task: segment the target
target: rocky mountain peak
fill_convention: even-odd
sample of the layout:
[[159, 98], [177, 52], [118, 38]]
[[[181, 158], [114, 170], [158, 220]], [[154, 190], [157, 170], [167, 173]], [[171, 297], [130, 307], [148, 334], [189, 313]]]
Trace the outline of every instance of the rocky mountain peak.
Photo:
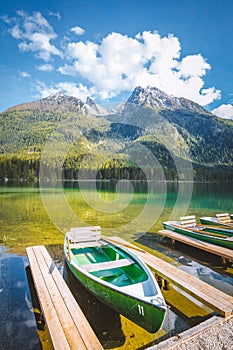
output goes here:
[[88, 115], [103, 116], [109, 114], [109, 112], [103, 107], [95, 103], [93, 99], [89, 97], [87, 97], [86, 101], [82, 108], [82, 110], [83, 114]]
[[187, 99], [183, 98], [184, 97], [179, 98], [172, 95], [169, 95], [157, 88], [148, 86], [149, 87], [145, 88], [139, 86], [136, 87], [131, 95], [127, 101], [128, 104], [132, 104], [141, 105], [141, 106], [151, 108], [157, 111], [163, 109], [173, 110], [180, 109], [185, 109], [193, 111], [199, 113], [209, 113], [205, 109], [196, 103]]
[[65, 95], [63, 91], [62, 90], [58, 90], [55, 94], [49, 96], [41, 100], [40, 101], [40, 102], [45, 103], [57, 105], [62, 105], [67, 106], [69, 105], [73, 107], [75, 106], [80, 108], [83, 106], [84, 102], [80, 99], [73, 96], [71, 96]]

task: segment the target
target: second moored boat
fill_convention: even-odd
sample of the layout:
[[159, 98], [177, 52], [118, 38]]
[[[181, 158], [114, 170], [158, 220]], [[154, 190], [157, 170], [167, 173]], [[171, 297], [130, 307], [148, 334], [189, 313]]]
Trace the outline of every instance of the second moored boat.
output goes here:
[[220, 214], [216, 214], [216, 217], [201, 217], [200, 220], [202, 224], [206, 225], [217, 226], [218, 228], [221, 227], [232, 231], [233, 233], [233, 214], [231, 215], [228, 213], [222, 213]]
[[163, 222], [164, 228], [199, 240], [208, 242], [212, 244], [218, 245], [226, 248], [233, 249], [233, 230], [226, 228], [221, 229], [220, 227], [216, 227], [203, 225], [197, 225], [195, 216], [188, 216], [186, 217], [181, 217], [179, 221], [169, 221]]

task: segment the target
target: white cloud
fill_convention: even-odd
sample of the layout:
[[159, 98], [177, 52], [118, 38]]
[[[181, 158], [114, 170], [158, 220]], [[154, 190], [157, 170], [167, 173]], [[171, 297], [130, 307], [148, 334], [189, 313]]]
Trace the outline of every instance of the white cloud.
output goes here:
[[23, 78], [30, 78], [31, 77], [30, 73], [29, 73], [26, 71], [19, 71], [19, 75]]
[[135, 37], [130, 37], [117, 33], [112, 33], [105, 37], [99, 44], [89, 41], [84, 42], [80, 41], [67, 43], [66, 58], [71, 61], [70, 65], [66, 63], [58, 69], [60, 73], [73, 76], [80, 76], [90, 84], [92, 85], [94, 94], [101, 99], [105, 99], [117, 96], [123, 91], [133, 90], [136, 86], [140, 85], [144, 87], [148, 85], [155, 86], [168, 93], [180, 97], [185, 97], [194, 101], [202, 105], [206, 105], [210, 103], [214, 100], [220, 98], [220, 91], [214, 87], [204, 88], [204, 77], [211, 67], [200, 54], [187, 56], [182, 58], [180, 53], [181, 47], [178, 39], [172, 35], [165, 37], [161, 37], [158, 33], [146, 31], [142, 33], [138, 33]]
[[59, 90], [56, 86], [50, 87], [52, 86], [48, 87], [44, 82], [38, 81], [37, 80], [35, 87], [34, 86], [36, 93], [34, 97], [39, 98], [44, 98], [54, 94]]
[[30, 51], [35, 53], [37, 57], [46, 61], [50, 60], [52, 55], [56, 55], [62, 57], [62, 53], [55, 46], [51, 44], [51, 40], [55, 39], [57, 36], [52, 28], [46, 19], [42, 16], [40, 12], [34, 12], [32, 16], [27, 15], [24, 11], [17, 11], [17, 22], [10, 30], [11, 36], [20, 41], [18, 46], [21, 51]]
[[223, 104], [210, 112], [217, 116], [221, 118], [230, 119], [232, 119], [233, 121], [233, 105], [229, 104]]
[[55, 70], [54, 69], [54, 67], [50, 64], [43, 64], [36, 67], [36, 68], [41, 71], [47, 72]]
[[76, 35], [80, 36], [84, 34], [85, 32], [86, 31], [82, 28], [78, 26], [74, 26], [76, 27], [72, 27], [70, 30], [70, 31], [75, 33]]
[[199, 54], [195, 55], [190, 55], [183, 58], [181, 62], [177, 64], [177, 66], [179, 70], [180, 76], [184, 78], [188, 78], [192, 76], [195, 77], [195, 76], [200, 77], [205, 75], [206, 74], [206, 70], [210, 70], [210, 66], [203, 57]]
[[[97, 43], [93, 41], [70, 41], [69, 37], [58, 38], [53, 28], [40, 12], [34, 12], [31, 16], [22, 11], [18, 11], [15, 18], [4, 17], [3, 19], [10, 27], [10, 33], [19, 43], [19, 49], [23, 52], [33, 52], [37, 58], [44, 60], [45, 64], [40, 65], [36, 68], [43, 71], [49, 71], [54, 68], [48, 63], [57, 56], [63, 63], [56, 62], [58, 66], [57, 72], [63, 75], [75, 77], [81, 84], [69, 86], [75, 86], [74, 93], [87, 91], [92, 93], [92, 97], [104, 100], [113, 98], [124, 92], [129, 92], [139, 85], [143, 87], [151, 85], [177, 97], [184, 97], [194, 101], [204, 106], [220, 98], [221, 92], [213, 86], [205, 87], [205, 77], [212, 67], [200, 53], [181, 57], [181, 44], [178, 38], [172, 35], [162, 37], [158, 32], [145, 31], [132, 37], [113, 32], [109, 34]], [[77, 35], [81, 35], [85, 33], [84, 29], [78, 26], [74, 26], [70, 30]], [[62, 49], [52, 43], [55, 39]]]
[[54, 12], [50, 11], [48, 12], [49, 16], [52, 16], [57, 17], [58, 20], [62, 19], [61, 18], [61, 16], [59, 12]]
[[80, 83], [79, 84], [75, 84], [70, 82], [61, 82], [57, 84], [58, 88], [63, 90], [65, 94], [79, 98], [84, 101], [86, 100], [87, 96], [91, 96], [93, 94], [92, 89], [88, 89], [87, 87]]
[[36, 96], [34, 97], [40, 98], [44, 98], [54, 94], [61, 90], [66, 94], [70, 96], [73, 96], [80, 99], [84, 101], [86, 100], [87, 96], [92, 96], [93, 94], [93, 89], [89, 89], [81, 83], [77, 84], [69, 82], [60, 82], [53, 86], [47, 86], [44, 82], [38, 81], [37, 82], [35, 88], [37, 92]]

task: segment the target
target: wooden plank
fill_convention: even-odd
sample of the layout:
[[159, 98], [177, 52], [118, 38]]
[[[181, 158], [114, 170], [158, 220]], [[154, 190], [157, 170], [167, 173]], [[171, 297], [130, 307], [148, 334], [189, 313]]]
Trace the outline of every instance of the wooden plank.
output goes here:
[[232, 222], [230, 218], [231, 217], [227, 218], [222, 218], [220, 219], [219, 217], [218, 221], [219, 223], [226, 224], [231, 224]]
[[194, 215], [190, 215], [192, 216], [184, 216], [180, 217], [180, 221], [189, 220], [195, 219], [196, 221], [196, 216]]
[[85, 242], [75, 243], [69, 243], [69, 249], [75, 249], [93, 247], [98, 247], [102, 246], [102, 244], [98, 242], [94, 241], [83, 241]]
[[[88, 349], [92, 350], [99, 349], [97, 350], [103, 349], [89, 324], [69, 289], [54, 263], [49, 254], [44, 246], [38, 246], [36, 247], [31, 247], [26, 249], [27, 251], [33, 278], [45, 319], [50, 333], [51, 339], [55, 349], [79, 349], [84, 350]], [[50, 307], [47, 307], [48, 303]]]
[[219, 223], [225, 224], [229, 224], [232, 223], [231, 217], [230, 217], [229, 213], [221, 213], [223, 214], [219, 213], [221, 214], [216, 214], [217, 219]]
[[231, 260], [233, 259], [233, 250], [226, 248], [214, 245], [207, 242], [201, 241], [175, 232], [170, 230], [162, 230], [158, 231], [158, 234], [181, 242], [194, 247], [208, 252], [225, 258]]
[[[40, 249], [44, 251], [43, 255], [46, 261], [47, 266], [55, 281], [64, 301], [66, 305], [68, 310], [71, 310], [71, 314], [83, 340], [86, 345], [87, 349], [92, 350], [99, 350], [103, 349], [96, 336], [93, 330], [85, 317], [81, 309], [77, 303], [75, 299], [71, 293], [65, 281], [62, 277], [60, 273], [57, 268], [54, 268], [55, 264], [44, 246], [41, 246]], [[77, 343], [76, 346], [77, 348]]]
[[98, 263], [89, 264], [83, 265], [82, 266], [83, 269], [89, 272], [91, 271], [95, 271], [109, 269], [126, 266], [130, 265], [134, 263], [134, 261], [126, 258], [125, 259], [121, 259], [117, 260], [104, 262]]
[[71, 241], [78, 242], [96, 241], [98, 241], [101, 237], [101, 233], [99, 232], [90, 232], [86, 231], [84, 232], [80, 232], [70, 233], [68, 236], [68, 237]]
[[46, 321], [47, 325], [54, 348], [58, 350], [70, 350], [70, 347], [66, 338], [64, 334], [62, 326], [58, 317], [52, 301], [48, 290], [45, 286], [43, 277], [35, 256], [32, 247], [28, 247], [30, 248], [26, 248], [27, 252], [34, 282], [37, 293], [40, 303], [43, 314]]
[[67, 339], [70, 346], [73, 350], [75, 347], [75, 345], [79, 344], [79, 349], [86, 350], [86, 346], [82, 339], [69, 311], [64, 303], [61, 295], [51, 273], [51, 270], [57, 268], [54, 266], [52, 266], [48, 269], [45, 261], [40, 249], [34, 249], [34, 253], [37, 259], [39, 265], [44, 274], [46, 273], [45, 285], [49, 291], [55, 309], [62, 326]]
[[212, 307], [212, 306], [222, 313], [224, 313], [232, 310], [233, 302], [233, 298], [218, 290], [210, 285], [179, 269], [167, 263], [161, 265], [161, 260], [156, 257], [152, 256], [148, 256], [149, 252], [143, 258], [146, 263], [156, 270], [162, 274], [162, 277], [167, 278], [178, 286], [185, 290], [190, 294], [194, 296], [198, 299]]
[[[164, 278], [170, 281], [194, 297], [218, 312], [221, 316], [228, 317], [231, 315], [233, 306], [233, 297], [230, 296], [189, 274], [168, 263], [145, 251], [137, 251], [137, 255], [149, 266], [156, 271]], [[119, 244], [127, 244], [128, 249], [134, 251], [134, 245], [127, 242], [120, 238]], [[114, 237], [114, 241], [117, 242], [117, 237]], [[111, 238], [104, 238], [108, 240], [111, 242]]]
[[219, 217], [217, 218], [222, 217], [226, 217], [230, 216], [229, 213], [220, 213], [215, 215], [217, 216], [215, 217]]
[[99, 226], [88, 226], [86, 227], [82, 226], [84, 227], [79, 227], [71, 228], [70, 232], [71, 230], [71, 232], [86, 231], [100, 231], [101, 229], [101, 227]]
[[189, 228], [194, 227], [196, 226], [196, 220], [194, 219], [192, 220], [184, 220], [180, 222], [181, 227], [191, 227]]

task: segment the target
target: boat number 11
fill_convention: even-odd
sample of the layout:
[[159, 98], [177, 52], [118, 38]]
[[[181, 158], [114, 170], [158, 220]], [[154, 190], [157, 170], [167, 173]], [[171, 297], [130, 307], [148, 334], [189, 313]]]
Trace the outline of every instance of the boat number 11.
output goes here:
[[138, 305], [138, 311], [140, 315], [144, 316], [144, 309], [142, 305]]

